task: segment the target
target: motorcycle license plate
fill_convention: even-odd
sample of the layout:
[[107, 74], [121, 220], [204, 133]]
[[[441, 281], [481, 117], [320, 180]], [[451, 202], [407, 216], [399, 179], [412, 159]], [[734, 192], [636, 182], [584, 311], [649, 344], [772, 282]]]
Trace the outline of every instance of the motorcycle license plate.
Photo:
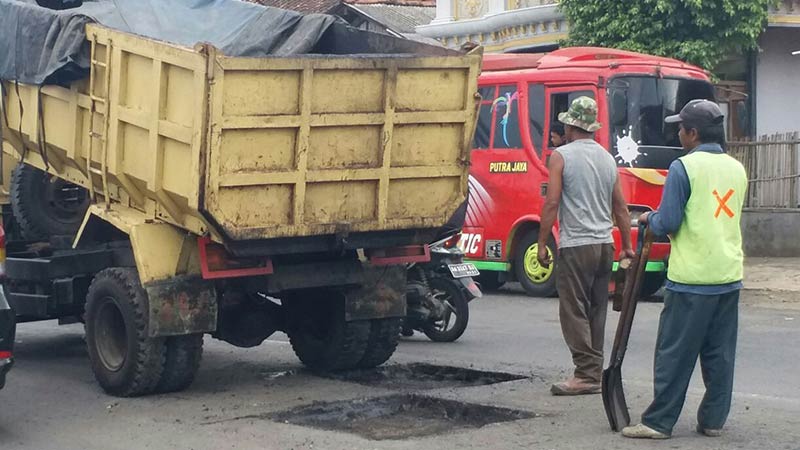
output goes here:
[[479, 275], [480, 273], [474, 264], [468, 263], [461, 264], [452, 264], [448, 265], [448, 269], [454, 278], [474, 277]]

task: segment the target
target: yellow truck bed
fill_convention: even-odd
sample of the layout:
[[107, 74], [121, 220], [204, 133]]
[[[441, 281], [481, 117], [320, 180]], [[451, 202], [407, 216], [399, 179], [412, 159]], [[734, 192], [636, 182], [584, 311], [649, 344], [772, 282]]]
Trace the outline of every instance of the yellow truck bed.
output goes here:
[[92, 46], [92, 76], [67, 88], [55, 86], [38, 87], [4, 82], [8, 126], [4, 129], [5, 151], [53, 174], [92, 190], [98, 202], [121, 212], [134, 210], [148, 219], [162, 220], [199, 235], [209, 234], [218, 240], [253, 240], [392, 230], [430, 229], [442, 226], [466, 197], [469, 151], [475, 121], [477, 84], [481, 60], [480, 53], [456, 56], [360, 55], [349, 56], [252, 58], [226, 57], [207, 45], [185, 48], [89, 24], [87, 34]]

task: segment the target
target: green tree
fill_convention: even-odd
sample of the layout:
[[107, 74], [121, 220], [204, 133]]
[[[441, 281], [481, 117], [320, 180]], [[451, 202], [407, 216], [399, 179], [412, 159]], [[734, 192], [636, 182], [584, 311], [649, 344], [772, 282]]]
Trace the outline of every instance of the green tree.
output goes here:
[[570, 23], [570, 32], [566, 46], [585, 45], [617, 48], [675, 58], [712, 70], [727, 55], [756, 48], [758, 37], [766, 26], [769, 6], [777, 0], [561, 0], [560, 7]]

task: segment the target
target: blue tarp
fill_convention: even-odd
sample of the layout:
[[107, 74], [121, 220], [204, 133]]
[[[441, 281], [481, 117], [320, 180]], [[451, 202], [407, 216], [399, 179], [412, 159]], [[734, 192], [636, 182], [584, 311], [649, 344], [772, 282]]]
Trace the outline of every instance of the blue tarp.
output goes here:
[[93, 22], [118, 30], [190, 47], [201, 42], [210, 43], [229, 56], [251, 57], [284, 56], [313, 53], [415, 53], [444, 54], [445, 50], [353, 29], [333, 16], [320, 14], [304, 15], [296, 12], [262, 6], [237, 0], [105, 0], [85, 1], [81, 7], [58, 11], [38, 6], [35, 0], [0, 0], [0, 79], [13, 80], [29, 84], [64, 84], [87, 76], [89, 67], [89, 48], [85, 33], [85, 24]]

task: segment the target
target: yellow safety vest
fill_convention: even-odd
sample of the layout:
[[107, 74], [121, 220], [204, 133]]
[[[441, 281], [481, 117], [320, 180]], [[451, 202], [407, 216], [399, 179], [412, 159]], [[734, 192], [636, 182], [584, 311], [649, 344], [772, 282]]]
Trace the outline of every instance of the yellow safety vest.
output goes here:
[[671, 252], [669, 260], [668, 277], [673, 282], [692, 285], [718, 285], [741, 281], [743, 277], [743, 253], [740, 220], [748, 183], [746, 172], [742, 164], [727, 154], [698, 151], [680, 158], [688, 175], [691, 191], [681, 226], [671, 238]]

